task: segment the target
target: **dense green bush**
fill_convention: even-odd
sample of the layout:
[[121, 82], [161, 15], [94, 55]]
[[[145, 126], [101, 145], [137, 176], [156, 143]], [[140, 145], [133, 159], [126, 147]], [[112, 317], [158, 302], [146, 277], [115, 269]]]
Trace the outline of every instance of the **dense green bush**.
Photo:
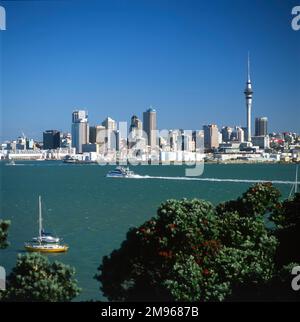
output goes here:
[[216, 208], [217, 213], [221, 216], [225, 213], [234, 211], [238, 212], [242, 216], [251, 216], [249, 217], [258, 216], [262, 216], [268, 212], [270, 212], [274, 210], [279, 202], [280, 193], [279, 190], [273, 187], [271, 183], [265, 182], [267, 183], [260, 183], [252, 186], [236, 200], [232, 200], [219, 204]]
[[44, 301], [48, 302], [65, 301], [69, 301], [78, 295], [80, 290], [77, 286], [77, 282], [74, 278], [75, 270], [69, 266], [63, 264], [59, 262], [50, 263], [47, 257], [36, 253], [31, 253], [18, 256], [17, 263], [10, 274], [7, 278], [7, 290], [4, 291], [2, 300], [7, 301]]
[[169, 200], [160, 206], [155, 216], [138, 228], [131, 229], [127, 234], [127, 238], [118, 250], [113, 251], [109, 257], [105, 256], [101, 265], [96, 279], [101, 282], [101, 291], [111, 300], [164, 300], [199, 301], [224, 300], [232, 297], [233, 290], [252, 287], [265, 284], [277, 274], [274, 258], [278, 243], [276, 237], [265, 227], [264, 216], [275, 208], [280, 196], [279, 192], [270, 184], [258, 184], [251, 188], [235, 201], [227, 202], [215, 207], [208, 202], [200, 200]]
[[282, 202], [277, 203], [275, 208], [271, 216], [271, 220], [277, 225], [277, 228], [282, 229], [291, 227], [300, 224], [300, 193], [296, 193], [294, 196]]

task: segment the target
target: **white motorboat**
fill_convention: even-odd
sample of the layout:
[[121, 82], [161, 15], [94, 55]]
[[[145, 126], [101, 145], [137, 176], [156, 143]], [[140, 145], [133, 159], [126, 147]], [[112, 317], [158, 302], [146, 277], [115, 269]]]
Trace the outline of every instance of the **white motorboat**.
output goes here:
[[127, 168], [119, 166], [114, 170], [110, 171], [109, 171], [106, 176], [106, 177], [119, 178], [126, 178], [137, 177], [137, 175], [127, 167]]

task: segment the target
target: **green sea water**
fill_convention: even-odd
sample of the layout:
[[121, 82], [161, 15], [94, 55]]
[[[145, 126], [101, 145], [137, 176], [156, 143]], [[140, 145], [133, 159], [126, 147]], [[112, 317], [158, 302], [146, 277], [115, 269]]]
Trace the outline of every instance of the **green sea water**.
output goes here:
[[[76, 267], [76, 275], [83, 293], [75, 300], [105, 300], [99, 289], [99, 283], [93, 278], [104, 255], [108, 255], [115, 249], [119, 247], [130, 227], [139, 225], [154, 215], [158, 206], [166, 199], [175, 198], [199, 198], [208, 200], [215, 204], [227, 200], [236, 198], [252, 184], [243, 182], [226, 182], [155, 179], [146, 178], [136, 179], [124, 179], [106, 178], [105, 174], [114, 166], [86, 165], [75, 165], [67, 164], [57, 161], [17, 161], [15, 166], [6, 166], [4, 162], [0, 162], [0, 218], [10, 219], [12, 223], [9, 232], [10, 246], [4, 250], [0, 250], [0, 265], [5, 267], [8, 273], [15, 264], [18, 253], [24, 252], [23, 243], [38, 234], [38, 195], [42, 196], [43, 216], [45, 228], [63, 238], [69, 244], [70, 248], [66, 254], [50, 254], [49, 258], [58, 260]], [[273, 180], [288, 181], [293, 181], [295, 177], [295, 165], [271, 164], [267, 165], [261, 164], [207, 164], [204, 168], [204, 172], [201, 178]], [[186, 166], [135, 166], [130, 169], [141, 175], [148, 175], [154, 177], [184, 177]], [[287, 184], [276, 184], [284, 198], [288, 196], [291, 186]]]

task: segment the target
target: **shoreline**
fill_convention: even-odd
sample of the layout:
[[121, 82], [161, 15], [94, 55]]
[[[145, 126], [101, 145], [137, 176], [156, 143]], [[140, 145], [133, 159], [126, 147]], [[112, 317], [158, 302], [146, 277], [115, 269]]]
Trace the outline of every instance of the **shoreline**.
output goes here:
[[[208, 160], [210, 161], [196, 162], [185, 161], [179, 162], [153, 162], [155, 163], [147, 162], [137, 162], [137, 164], [132, 163], [128, 162], [126, 163], [121, 161], [109, 162], [105, 163], [97, 162], [85, 162], [71, 163], [69, 164], [91, 165], [89, 164], [109, 165], [113, 166], [114, 165], [126, 165], [130, 166], [143, 165], [161, 165], [165, 166], [168, 165], [175, 166], [179, 166], [183, 165], [192, 166], [204, 164], [226, 165], [235, 164], [281, 164], [285, 165], [294, 164], [300, 164], [300, 161], [269, 161], [247, 160], [232, 160], [220, 161]], [[9, 160], [5, 159], [0, 159], [0, 163], [7, 163], [12, 160], [15, 162], [35, 162], [39, 163], [44, 161], [45, 162], [63, 162], [63, 160], [57, 159], [29, 159], [25, 158], [23, 159], [13, 159]]]

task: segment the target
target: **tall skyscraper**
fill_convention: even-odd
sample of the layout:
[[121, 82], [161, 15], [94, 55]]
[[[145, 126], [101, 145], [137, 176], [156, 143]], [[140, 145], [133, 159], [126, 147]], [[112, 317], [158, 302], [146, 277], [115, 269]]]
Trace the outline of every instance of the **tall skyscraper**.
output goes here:
[[72, 113], [72, 147], [76, 147], [76, 153], [82, 153], [82, 146], [83, 144], [87, 144], [89, 141], [89, 132], [88, 115], [86, 111], [82, 110], [77, 110]]
[[97, 131], [96, 126], [90, 126], [89, 129], [89, 143], [93, 144], [96, 143], [96, 137]]
[[205, 125], [203, 126], [204, 134], [204, 147], [207, 149], [211, 149], [218, 148], [219, 146], [219, 133], [217, 125], [213, 124], [209, 124], [211, 125]]
[[266, 117], [257, 117], [255, 120], [255, 136], [266, 136], [268, 131], [268, 118]]
[[237, 126], [235, 129], [236, 135], [236, 139], [237, 141], [242, 143], [243, 142], [245, 141], [245, 137], [244, 130], [242, 128]]
[[247, 78], [246, 87], [244, 91], [245, 96], [246, 100], [247, 121], [247, 126], [246, 137], [246, 141], [250, 142], [251, 140], [251, 115], [252, 101], [252, 97], [253, 93], [251, 81], [250, 76], [250, 62], [249, 53], [248, 55], [247, 74]]
[[111, 118], [109, 117], [108, 117], [102, 122], [102, 126], [103, 126], [109, 131], [113, 131], [117, 130], [117, 122]]
[[60, 147], [60, 132], [56, 130], [48, 130], [43, 132], [43, 149], [56, 149]]
[[145, 112], [143, 114], [143, 130], [147, 135], [148, 141], [148, 145], [152, 148], [156, 147], [157, 145], [156, 140], [157, 142], [156, 125], [156, 110], [152, 108], [150, 108]]
[[225, 142], [229, 142], [231, 139], [231, 135], [233, 131], [231, 127], [226, 126], [221, 129], [222, 137], [222, 141]]
[[106, 130], [105, 141], [107, 151], [115, 151], [117, 147], [117, 122], [111, 118], [109, 117], [108, 117], [102, 122], [102, 126], [104, 126]]
[[133, 134], [134, 136], [139, 135], [142, 130], [142, 121], [135, 115], [134, 114], [131, 118], [131, 122], [129, 132], [134, 132]]
[[89, 129], [89, 142], [93, 144], [96, 143], [103, 143], [104, 141], [105, 136], [105, 132], [106, 128], [104, 126], [100, 125], [95, 125], [97, 126], [90, 126]]

